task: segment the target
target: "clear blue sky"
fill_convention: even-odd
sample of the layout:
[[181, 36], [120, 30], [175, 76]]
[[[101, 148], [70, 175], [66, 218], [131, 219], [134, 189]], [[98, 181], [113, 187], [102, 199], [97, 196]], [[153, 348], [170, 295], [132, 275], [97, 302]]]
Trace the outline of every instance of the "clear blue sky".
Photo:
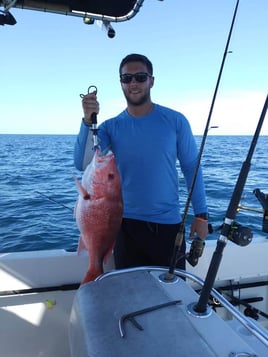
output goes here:
[[[154, 64], [155, 85], [152, 91], [152, 98], [154, 102], [171, 107], [185, 114], [192, 126], [194, 134], [203, 134], [232, 18], [236, 0], [163, 0], [145, 0], [141, 10], [132, 20], [112, 25], [116, 31], [116, 37], [110, 40], [98, 25], [87, 26], [83, 24], [82, 18], [18, 9], [11, 10], [18, 23], [14, 26], [0, 26], [1, 54], [0, 133], [23, 133], [74, 134], [78, 132], [82, 115], [80, 93], [85, 93], [89, 84], [97, 85], [101, 111], [98, 118], [99, 122], [115, 115], [125, 108], [125, 102], [118, 79], [118, 66], [124, 56], [133, 52], [143, 53], [149, 57]], [[227, 57], [211, 123], [220, 126], [210, 134], [251, 135], [254, 131], [262, 109], [268, 88], [268, 0], [241, 0], [229, 49], [233, 51]], [[262, 130], [262, 135], [268, 135], [267, 117]]]

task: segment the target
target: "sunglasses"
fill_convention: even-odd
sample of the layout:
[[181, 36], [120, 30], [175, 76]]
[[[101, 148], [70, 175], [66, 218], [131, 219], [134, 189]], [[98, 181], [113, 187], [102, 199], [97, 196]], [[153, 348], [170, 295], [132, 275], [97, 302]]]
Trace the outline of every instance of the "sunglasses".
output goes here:
[[122, 74], [120, 75], [120, 79], [122, 83], [127, 83], [127, 84], [131, 82], [134, 77], [135, 79], [135, 81], [141, 83], [146, 81], [148, 77], [153, 77], [149, 74], [144, 72], [138, 72], [140, 73], [131, 74], [125, 73], [127, 74]]

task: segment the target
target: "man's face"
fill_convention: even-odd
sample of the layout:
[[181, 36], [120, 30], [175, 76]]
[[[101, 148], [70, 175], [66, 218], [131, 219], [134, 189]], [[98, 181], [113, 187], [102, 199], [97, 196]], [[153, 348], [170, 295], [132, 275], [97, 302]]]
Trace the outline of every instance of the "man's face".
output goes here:
[[[154, 81], [154, 77], [147, 75], [141, 76], [136, 77], [138, 78], [136, 80], [134, 76], [129, 83], [123, 83], [121, 78], [121, 86], [126, 99], [128, 104], [138, 106], [150, 101], [150, 89], [152, 88]], [[139, 62], [130, 62], [123, 66], [121, 71], [121, 75], [134, 74], [149, 74], [147, 68], [143, 63]], [[141, 77], [142, 81], [144, 79], [146, 81], [140, 82], [138, 77]]]

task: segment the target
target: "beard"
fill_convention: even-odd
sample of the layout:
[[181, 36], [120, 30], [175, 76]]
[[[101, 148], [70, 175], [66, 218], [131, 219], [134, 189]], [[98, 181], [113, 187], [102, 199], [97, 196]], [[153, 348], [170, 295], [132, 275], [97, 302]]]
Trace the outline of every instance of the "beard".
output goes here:
[[146, 92], [145, 94], [134, 100], [125, 92], [124, 93], [127, 103], [133, 106], [139, 106], [144, 104], [149, 101], [150, 101], [150, 92]]

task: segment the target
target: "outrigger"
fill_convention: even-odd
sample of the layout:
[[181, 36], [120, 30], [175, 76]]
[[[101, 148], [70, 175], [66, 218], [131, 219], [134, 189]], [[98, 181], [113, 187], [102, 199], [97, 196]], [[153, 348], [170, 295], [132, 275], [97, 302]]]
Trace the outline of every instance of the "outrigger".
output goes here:
[[10, 12], [11, 8], [15, 8], [47, 12], [62, 15], [66, 15], [80, 17], [83, 19], [84, 24], [91, 25], [96, 24], [105, 29], [109, 38], [113, 38], [116, 34], [114, 28], [112, 27], [112, 23], [126, 21], [132, 19], [139, 11], [143, 4], [144, 0], [115, 0], [111, 1], [99, 0], [95, 1], [75, 0], [76, 1], [68, 0], [51, 0], [47, 1], [37, 0], [0, 0], [0, 6], [4, 6], [4, 9], [0, 15], [0, 25], [16, 25], [16, 20]]

